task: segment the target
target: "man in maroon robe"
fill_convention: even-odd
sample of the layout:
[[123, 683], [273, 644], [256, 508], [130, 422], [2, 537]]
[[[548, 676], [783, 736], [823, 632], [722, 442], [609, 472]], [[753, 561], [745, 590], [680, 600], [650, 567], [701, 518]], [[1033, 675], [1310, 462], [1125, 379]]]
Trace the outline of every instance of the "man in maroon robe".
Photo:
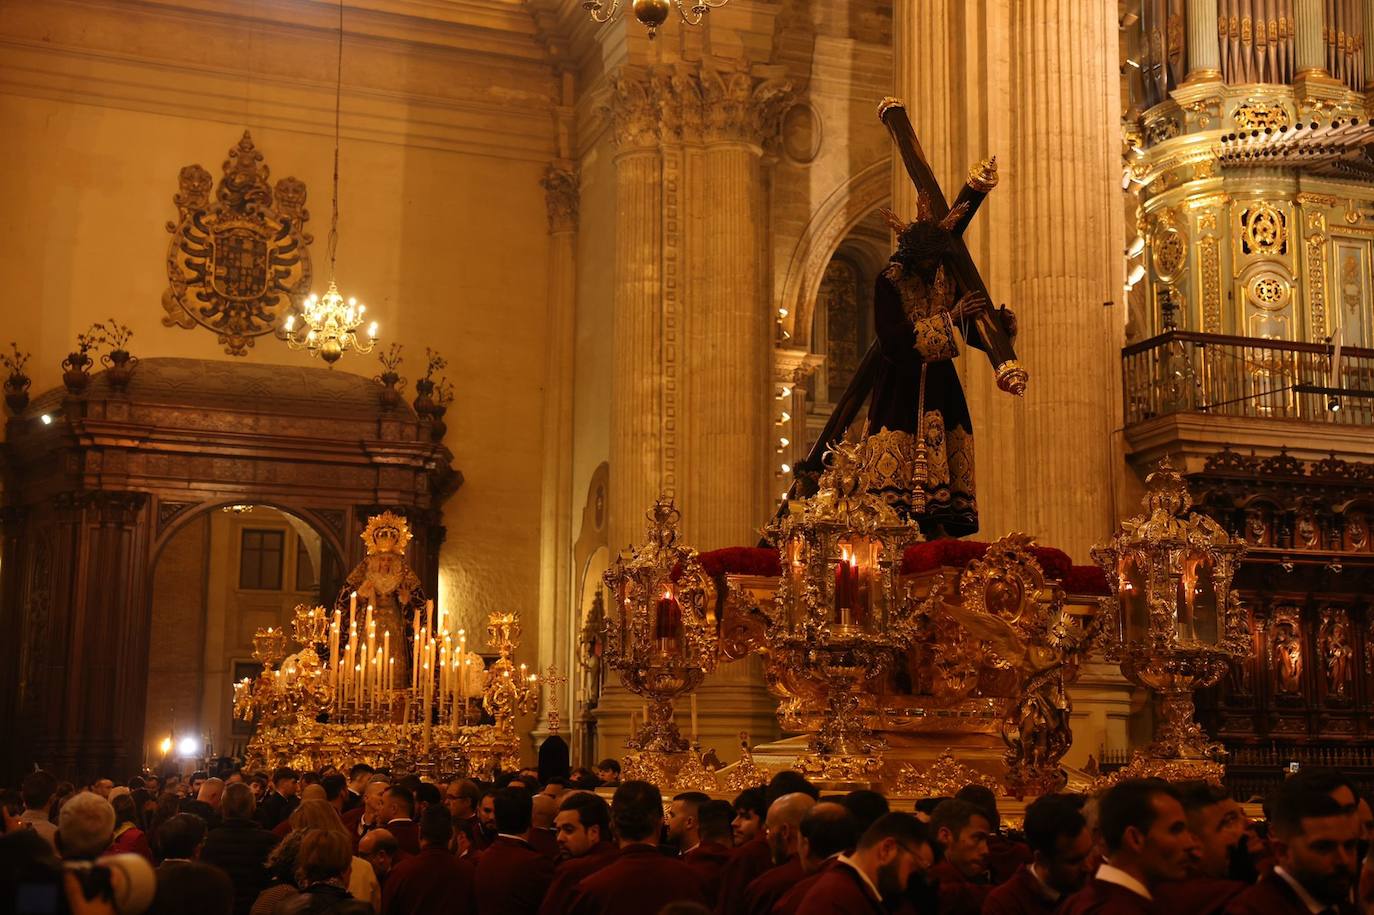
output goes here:
[[690, 791], [676, 794], [670, 803], [665, 824], [666, 844], [677, 850], [680, 858], [700, 843], [699, 818], [700, 808], [710, 801], [710, 796], [698, 791]]
[[713, 907], [718, 903], [721, 873], [732, 852], [732, 836], [731, 821], [734, 817], [734, 809], [729, 802], [721, 800], [709, 800], [699, 806], [697, 813], [697, 831], [699, 840], [697, 844], [683, 853], [680, 859], [695, 871], [702, 882], [708, 905]]
[[384, 776], [373, 775], [363, 789], [361, 803], [346, 811], [341, 818], [353, 839], [355, 851], [362, 837], [371, 830], [384, 827], [383, 811], [384, 795], [390, 783]]
[[1102, 796], [1099, 806], [1098, 828], [1108, 852], [1108, 860], [1100, 866], [1084, 888], [1067, 899], [1059, 910], [1059, 915], [1155, 915], [1154, 892], [1163, 882], [1182, 879], [1187, 875], [1188, 861], [1197, 854], [1197, 840], [1190, 831], [1176, 791], [1164, 781], [1155, 779], [1132, 779], [1119, 782]]
[[832, 866], [827, 867], [813, 884], [797, 909], [797, 915], [887, 915], [885, 904], [894, 904], [899, 900], [912, 877], [922, 869], [930, 854], [928, 834], [924, 825], [911, 814], [889, 813], [877, 820], [861, 837], [853, 855], [839, 855]]
[[415, 799], [410, 790], [398, 784], [387, 788], [383, 796], [382, 820], [386, 828], [395, 838], [401, 850], [411, 855], [418, 854], [420, 850], [418, 824], [414, 822]]
[[476, 869], [476, 887], [477, 909], [483, 915], [536, 915], [553, 875], [554, 863], [548, 856], [533, 848], [526, 839], [531, 817], [531, 797], [527, 790], [517, 788], [503, 788], [493, 794], [495, 824], [498, 833], [491, 845], [478, 857]]
[[801, 819], [816, 805], [816, 800], [807, 794], [794, 793], [781, 796], [770, 805], [765, 824], [766, 839], [769, 845], [773, 866], [748, 884], [745, 888], [742, 911], [751, 915], [769, 915], [775, 902], [805, 874], [798, 855]]
[[632, 780], [621, 784], [614, 793], [611, 806], [612, 819], [621, 850], [612, 862], [578, 883], [572, 908], [573, 915], [641, 915], [658, 912], [668, 904], [681, 901], [704, 904], [705, 897], [699, 879], [692, 869], [681, 861], [660, 853], [658, 843], [663, 820], [662, 797], [657, 787], [646, 782]]
[[1282, 785], [1270, 805], [1270, 835], [1277, 862], [1273, 870], [1228, 904], [1225, 915], [1343, 915], [1354, 912], [1352, 892], [1360, 863], [1357, 858], [1359, 827], [1352, 804], [1345, 804], [1309, 781], [1295, 776]]
[[763, 827], [763, 819], [766, 814], [766, 791], [760, 787], [744, 790], [734, 801], [736, 815], [732, 825], [736, 847], [721, 872], [716, 912], [720, 915], [734, 915], [743, 904], [743, 893], [748, 884], [771, 866], [771, 854]]
[[799, 827], [798, 856], [804, 875], [783, 893], [771, 910], [774, 915], [794, 915], [814, 884], [826, 870], [836, 865], [836, 860], [840, 855], [852, 852], [859, 839], [858, 821], [843, 804], [823, 800], [810, 809], [802, 819]]
[[1092, 834], [1081, 812], [1082, 798], [1052, 794], [1043, 796], [1027, 807], [1023, 829], [1033, 860], [1017, 869], [1010, 879], [990, 891], [982, 909], [983, 915], [1052, 915], [1063, 898], [1081, 889], [1090, 875], [1093, 846]]
[[[1192, 782], [1180, 786], [1180, 794], [1189, 827], [1198, 840], [1198, 855], [1189, 864], [1189, 876], [1184, 880], [1162, 884], [1155, 892], [1157, 906], [1161, 911], [1186, 912], [1192, 915], [1219, 915], [1231, 900], [1249, 887], [1257, 876], [1249, 857], [1248, 820], [1240, 806], [1225, 789], [1206, 782]], [[1245, 880], [1232, 879], [1233, 869], [1243, 865], [1248, 872]]]
[[577, 884], [584, 878], [594, 874], [613, 860], [618, 849], [611, 837], [609, 807], [602, 797], [589, 792], [578, 792], [565, 796], [555, 820], [558, 843], [564, 859], [557, 867], [539, 910], [539, 915], [564, 915], [571, 909]]
[[383, 893], [382, 910], [389, 915], [420, 915], [440, 911], [468, 911], [474, 906], [474, 868], [470, 862], [455, 857], [448, 847], [453, 835], [451, 817], [446, 809], [438, 805], [426, 809], [419, 826], [420, 852], [400, 862], [389, 872]]
[[988, 839], [993, 829], [987, 811], [975, 804], [955, 797], [942, 802], [933, 812], [930, 827], [935, 838], [940, 859], [929, 874], [938, 882], [939, 915], [979, 915], [990, 886], [987, 871]]
[[558, 801], [549, 794], [542, 793], [532, 796], [531, 817], [531, 825], [526, 837], [532, 847], [554, 860], [558, 859], [561, 853], [554, 822], [559, 809]]

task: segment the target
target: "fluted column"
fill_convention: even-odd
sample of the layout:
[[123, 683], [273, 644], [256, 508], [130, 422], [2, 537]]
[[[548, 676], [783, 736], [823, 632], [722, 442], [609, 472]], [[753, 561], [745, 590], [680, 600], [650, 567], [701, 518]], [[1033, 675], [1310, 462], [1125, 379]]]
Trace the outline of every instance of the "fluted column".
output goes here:
[[[961, 172], [952, 155], [962, 130], [955, 123], [957, 105], [967, 89], [956, 69], [954, 49], [951, 45], [951, 22], [961, 0], [900, 0], [893, 4], [893, 46], [894, 96], [904, 101], [924, 152], [948, 197], [952, 197], [955, 190], [946, 184]], [[916, 211], [915, 189], [894, 150], [892, 196], [892, 209], [905, 220], [913, 219]]]
[[1363, 79], [1366, 92], [1374, 88], [1374, 0], [1362, 0], [1363, 6], [1363, 45], [1364, 49], [1363, 62]]
[[649, 79], [621, 73], [613, 78], [610, 108], [615, 153], [615, 191], [616, 203], [610, 435], [609, 540], [613, 554], [643, 537], [644, 513], [661, 491], [673, 491], [675, 481], [664, 474], [663, 435], [665, 421], [674, 422], [672, 398], [665, 400], [664, 374], [662, 291], [662, 188], [657, 116]]
[[1325, 44], [1323, 36], [1324, 16], [1324, 0], [1294, 0], [1293, 7], [1294, 18], [1296, 75], [1300, 77], [1307, 75], [1328, 75], [1325, 65]]
[[772, 430], [765, 404], [770, 392], [768, 365], [772, 314], [762, 288], [761, 252], [766, 225], [762, 157], [763, 146], [776, 132], [780, 101], [788, 95], [785, 83], [759, 78], [747, 70], [703, 64], [696, 71], [702, 115], [694, 137], [690, 119], [684, 119], [683, 144], [688, 148], [701, 143], [700, 160], [688, 155], [689, 185], [699, 199], [683, 202], [683, 210], [699, 208], [699, 220], [686, 219], [684, 247], [702, 252], [688, 280], [688, 306], [682, 310], [687, 342], [683, 351], [684, 415], [689, 435], [681, 502], [685, 528], [695, 547], [704, 550], [754, 543], [768, 513], [766, 456]]
[[[562, 675], [568, 677], [571, 667], [568, 647], [578, 621], [572, 618], [571, 567], [574, 329], [575, 307], [575, 247], [579, 202], [578, 175], [563, 161], [550, 165], [541, 183], [546, 193], [549, 234], [546, 323], [547, 349], [543, 431], [544, 452], [541, 507], [541, 558], [538, 657], [541, 676], [555, 663]], [[566, 685], [559, 691], [558, 706], [565, 734], [571, 724], [570, 692]], [[537, 734], [545, 733], [554, 696], [545, 692]]]
[[1109, 532], [1113, 521], [1108, 482], [1115, 471], [1108, 439], [1120, 407], [1112, 388], [1120, 368], [1103, 303], [1119, 298], [1120, 227], [1113, 211], [1120, 209], [1115, 123], [1118, 115], [1108, 88], [1116, 82], [1115, 19], [1109, 4], [1065, 4], [1052, 0], [1027, 0], [1009, 7], [1013, 81], [1009, 106], [1013, 150], [1005, 188], [1011, 196], [1013, 252], [1010, 273], [1011, 300], [1021, 318], [1017, 351], [1030, 373], [1019, 452], [1001, 458], [1021, 461], [1028, 484], [1022, 518], [1027, 528], [1083, 563], [1093, 543]]
[[1218, 29], [1218, 0], [1188, 0], [1186, 9], [1187, 39], [1188, 80], [1221, 79]]

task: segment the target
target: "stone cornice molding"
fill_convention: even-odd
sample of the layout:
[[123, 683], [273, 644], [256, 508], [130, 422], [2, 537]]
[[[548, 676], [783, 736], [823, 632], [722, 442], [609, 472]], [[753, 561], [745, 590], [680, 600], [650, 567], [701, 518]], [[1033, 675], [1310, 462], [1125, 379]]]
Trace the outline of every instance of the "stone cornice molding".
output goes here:
[[579, 177], [577, 171], [557, 163], [550, 164], [541, 182], [541, 186], [545, 189], [548, 220], [550, 234], [577, 230], [578, 225], [580, 196]]
[[611, 123], [613, 144], [620, 153], [651, 149], [662, 143], [710, 144], [725, 141], [746, 143], [762, 148], [777, 138], [782, 110], [792, 96], [792, 86], [776, 67], [750, 68], [742, 64], [720, 65], [708, 62], [656, 66], [644, 69], [625, 67], [610, 75], [605, 98], [598, 109]]

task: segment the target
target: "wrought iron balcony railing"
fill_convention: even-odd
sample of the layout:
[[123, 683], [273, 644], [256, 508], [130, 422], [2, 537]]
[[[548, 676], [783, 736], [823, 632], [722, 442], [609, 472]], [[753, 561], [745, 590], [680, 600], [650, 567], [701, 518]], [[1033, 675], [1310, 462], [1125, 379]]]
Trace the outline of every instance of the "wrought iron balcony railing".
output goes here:
[[1187, 413], [1356, 425], [1374, 425], [1374, 349], [1341, 348], [1334, 374], [1332, 370], [1333, 349], [1332, 345], [1176, 331], [1171, 331], [1123, 348], [1123, 382], [1125, 421], [1128, 426], [1165, 415]]

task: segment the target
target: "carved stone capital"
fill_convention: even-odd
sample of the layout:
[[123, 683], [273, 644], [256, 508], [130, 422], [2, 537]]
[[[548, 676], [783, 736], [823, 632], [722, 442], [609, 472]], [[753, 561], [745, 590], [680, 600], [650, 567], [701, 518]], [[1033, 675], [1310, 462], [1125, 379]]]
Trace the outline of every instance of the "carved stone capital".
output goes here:
[[791, 83], [779, 77], [759, 76], [744, 66], [722, 67], [706, 63], [654, 67], [641, 72], [621, 71], [610, 78], [610, 92], [603, 108], [612, 121], [614, 146], [621, 151], [653, 148], [664, 142], [700, 142], [739, 141], [765, 146], [778, 137], [782, 111], [793, 96]]
[[576, 231], [579, 217], [579, 176], [576, 171], [556, 164], [550, 164], [540, 182], [546, 193], [546, 203], [550, 234], [567, 231]]

